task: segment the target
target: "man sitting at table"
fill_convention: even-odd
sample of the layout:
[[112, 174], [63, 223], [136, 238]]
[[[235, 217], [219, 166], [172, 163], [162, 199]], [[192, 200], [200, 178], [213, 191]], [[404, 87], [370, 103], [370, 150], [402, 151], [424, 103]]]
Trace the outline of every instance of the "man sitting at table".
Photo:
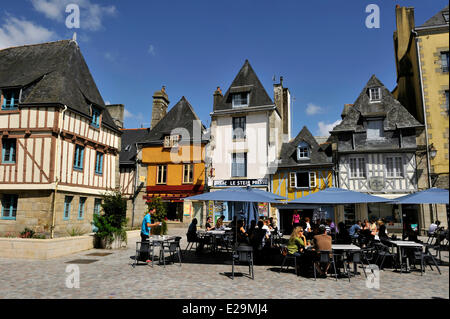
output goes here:
[[352, 239], [357, 239], [359, 236], [359, 231], [361, 231], [361, 222], [359, 219], [355, 224], [351, 226], [349, 230], [349, 234]]
[[[331, 253], [332, 247], [332, 240], [331, 236], [327, 235], [326, 232], [326, 228], [324, 225], [320, 225], [318, 231], [318, 235], [315, 235], [313, 239], [314, 245], [314, 249], [319, 252], [322, 251], [330, 251]], [[326, 264], [324, 269], [321, 268], [319, 263], [315, 261], [315, 266], [321, 276], [326, 276], [328, 270], [330, 266], [330, 262]]]
[[194, 218], [189, 226], [187, 234], [186, 234], [188, 242], [196, 242], [198, 243], [197, 252], [202, 252], [204, 244], [204, 242], [202, 238], [198, 237], [197, 232], [197, 224], [198, 222], [196, 218]]

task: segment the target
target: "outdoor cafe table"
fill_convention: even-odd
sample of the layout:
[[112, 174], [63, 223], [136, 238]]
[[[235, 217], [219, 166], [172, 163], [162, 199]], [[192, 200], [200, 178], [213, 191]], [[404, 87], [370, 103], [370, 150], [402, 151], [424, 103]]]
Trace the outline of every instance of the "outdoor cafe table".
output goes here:
[[[154, 247], [159, 245], [160, 249], [164, 249], [163, 246], [164, 242], [168, 242], [175, 239], [175, 236], [159, 235], [152, 235], [150, 236], [149, 237], [149, 241], [154, 244], [152, 246], [151, 244], [152, 256], [152, 266], [153, 268], [154, 254]], [[158, 259], [158, 265], [162, 264], [161, 263], [161, 261], [159, 257]]]
[[[347, 252], [356, 251], [360, 251], [361, 249], [361, 248], [355, 245], [351, 244], [332, 244], [332, 250], [335, 251], [341, 251], [343, 252], [344, 262], [347, 257]], [[356, 276], [357, 272], [357, 266], [355, 262], [354, 264], [354, 273]]]
[[[411, 241], [396, 241], [392, 240], [388, 242], [390, 243], [396, 247], [400, 265], [400, 272], [402, 272], [402, 250], [406, 248], [423, 248], [422, 244]], [[406, 272], [410, 272], [409, 265], [409, 259], [410, 258], [406, 257]]]

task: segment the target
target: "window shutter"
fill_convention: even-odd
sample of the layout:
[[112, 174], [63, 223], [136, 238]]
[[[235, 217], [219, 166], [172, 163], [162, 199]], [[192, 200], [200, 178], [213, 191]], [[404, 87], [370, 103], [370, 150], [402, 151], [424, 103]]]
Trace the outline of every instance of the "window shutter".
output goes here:
[[315, 172], [311, 172], [309, 173], [310, 181], [310, 188], [315, 188], [316, 186], [316, 174]]
[[289, 184], [290, 188], [295, 188], [296, 186], [296, 173], [289, 173]]

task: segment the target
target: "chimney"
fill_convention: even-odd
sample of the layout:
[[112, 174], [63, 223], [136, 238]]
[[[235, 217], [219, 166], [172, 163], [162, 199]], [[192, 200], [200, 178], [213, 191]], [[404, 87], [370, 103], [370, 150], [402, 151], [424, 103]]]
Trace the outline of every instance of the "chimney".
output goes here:
[[213, 95], [213, 111], [215, 111], [218, 104], [223, 98], [222, 92], [220, 87], [217, 87], [217, 88]]
[[122, 104], [108, 104], [110, 105], [105, 105], [113, 120], [116, 125], [121, 129], [124, 127], [124, 105]]
[[156, 91], [153, 96], [152, 115], [150, 128], [153, 128], [167, 113], [167, 109], [170, 102], [168, 98], [168, 96], [165, 91], [165, 87], [164, 85], [160, 91]]
[[283, 78], [284, 77], [280, 76], [280, 84], [274, 84], [274, 102], [280, 114], [282, 121], [282, 126], [283, 142], [287, 142], [290, 140], [291, 134], [290, 120], [291, 116], [290, 108], [291, 106], [291, 98], [290, 93], [288, 88], [283, 88]]
[[353, 107], [353, 104], [344, 104], [344, 108], [341, 114], [341, 119], [344, 119], [350, 110], [351, 107]]

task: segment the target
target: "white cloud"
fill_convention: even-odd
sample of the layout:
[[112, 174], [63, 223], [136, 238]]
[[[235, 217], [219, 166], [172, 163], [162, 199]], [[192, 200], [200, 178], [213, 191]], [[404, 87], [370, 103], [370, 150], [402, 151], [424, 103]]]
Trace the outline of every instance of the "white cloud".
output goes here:
[[0, 26], [0, 49], [9, 47], [22, 45], [39, 43], [52, 41], [57, 37], [56, 33], [41, 26], [37, 25], [30, 21], [23, 19], [16, 18], [12, 16], [7, 15], [4, 24]]
[[83, 28], [94, 31], [101, 29], [103, 26], [102, 22], [105, 17], [116, 15], [117, 11], [116, 7], [112, 5], [110, 6], [104, 6], [90, 2], [92, 0], [31, 0], [34, 9], [39, 12], [44, 14], [47, 18], [61, 22], [65, 21], [67, 14], [65, 11], [67, 4], [77, 4], [80, 9], [80, 27]]
[[306, 112], [309, 115], [313, 115], [318, 114], [323, 112], [323, 108], [319, 106], [312, 103], [308, 103], [307, 105]]
[[148, 52], [150, 54], [154, 56], [155, 56], [155, 49], [153, 45], [149, 45]]
[[104, 56], [108, 61], [113, 62], [116, 60], [116, 56], [113, 53], [107, 52], [104, 55]]
[[326, 123], [322, 121], [321, 120], [318, 124], [318, 135], [323, 136], [328, 136], [330, 135], [329, 131], [332, 131], [334, 127], [340, 123], [341, 121], [342, 120], [338, 120], [332, 123]]
[[135, 117], [134, 114], [133, 114], [126, 109], [124, 109], [124, 119], [129, 119], [130, 117], [130, 119]]
[[111, 105], [111, 102], [109, 101], [105, 101], [105, 105]]

